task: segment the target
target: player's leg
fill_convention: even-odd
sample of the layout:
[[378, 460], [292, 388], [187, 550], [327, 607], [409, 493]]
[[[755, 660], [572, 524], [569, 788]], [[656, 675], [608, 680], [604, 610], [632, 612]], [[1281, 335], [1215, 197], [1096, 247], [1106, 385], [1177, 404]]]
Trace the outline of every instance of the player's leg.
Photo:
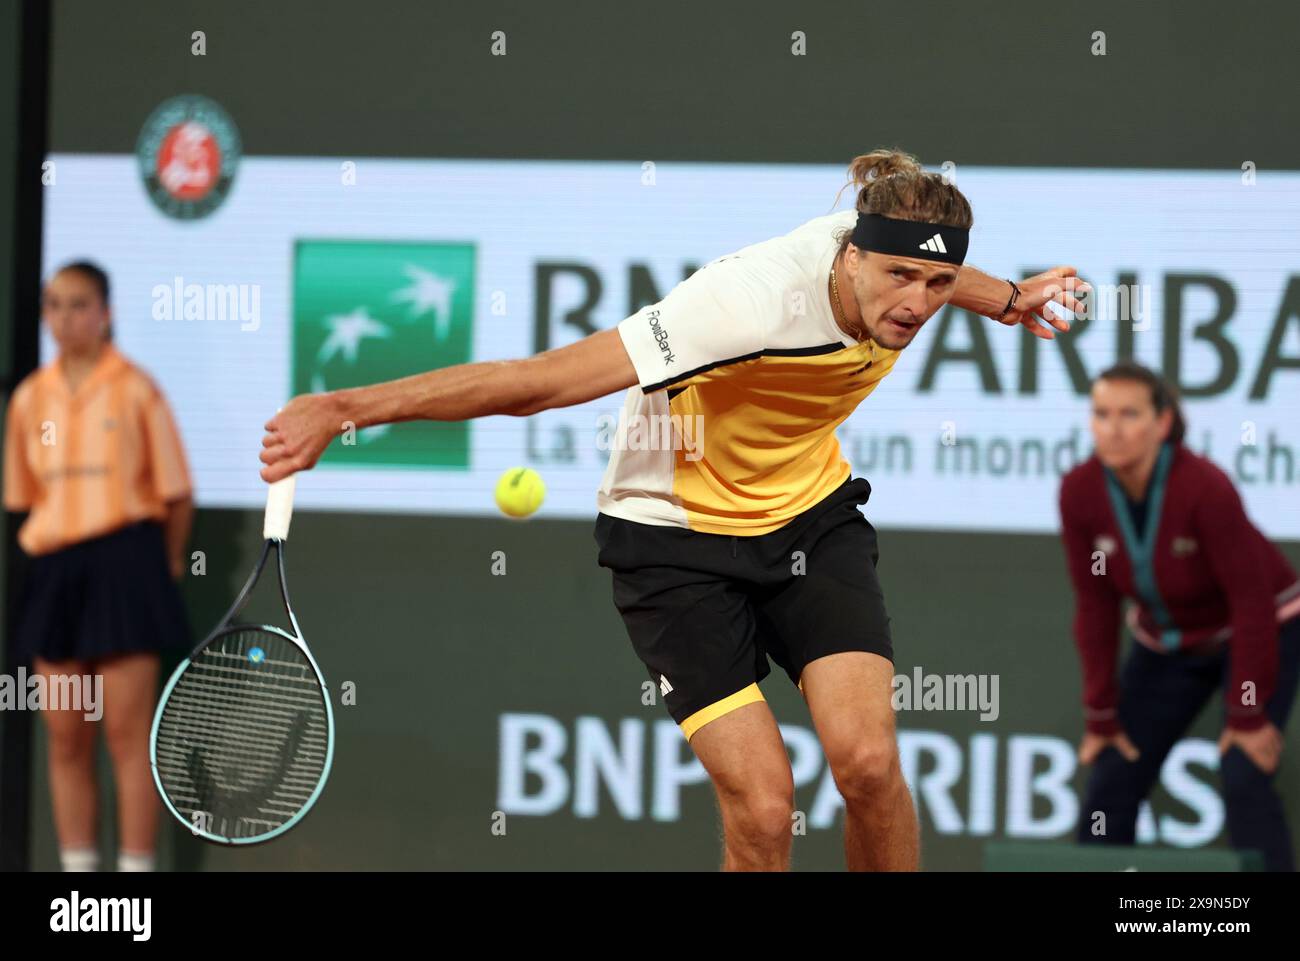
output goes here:
[[894, 712], [891, 704], [893, 662], [875, 653], [852, 651], [823, 656], [807, 664], [801, 675], [802, 688], [834, 779], [845, 802], [845, 846], [848, 869], [908, 871], [919, 869], [919, 826], [909, 790], [903, 778], [896, 741]]
[[1135, 642], [1121, 673], [1118, 713], [1121, 726], [1139, 752], [1137, 760], [1127, 761], [1116, 748], [1105, 748], [1095, 761], [1086, 786], [1076, 837], [1080, 843], [1134, 845], [1139, 807], [1157, 781], [1162, 765], [1172, 747], [1183, 735], [1209, 699], [1221, 674], [1221, 655], [1162, 655]]
[[[95, 737], [98, 725], [85, 719], [84, 712], [51, 702], [41, 712], [47, 735], [48, 766], [54, 823], [65, 866], [75, 867], [75, 861], [97, 862], [96, 848], [97, 786], [95, 767]], [[62, 678], [89, 674], [88, 664], [77, 660], [52, 661], [36, 656], [33, 665], [35, 673], [43, 676], [46, 692], [53, 691]]]
[[774, 716], [764, 700], [753, 701], [708, 722], [690, 736], [690, 744], [714, 784], [721, 813], [724, 838], [723, 871], [788, 870], [790, 861], [794, 799], [793, 778], [789, 759]]
[[788, 864], [793, 806], [793, 781], [789, 761], [775, 721], [756, 684], [771, 670], [756, 638], [757, 624], [751, 600], [734, 575], [745, 560], [736, 554], [730, 537], [634, 523], [601, 514], [595, 527], [601, 565], [611, 569], [614, 598], [638, 658], [642, 661], [669, 714], [678, 723], [713, 782], [721, 810], [725, 841], [725, 869], [780, 869]]
[[845, 802], [845, 840], [847, 864], [851, 870], [916, 870], [919, 861], [917, 820], [898, 757], [892, 705], [893, 647], [882, 591], [875, 572], [878, 555], [876, 532], [858, 508], [870, 495], [869, 485], [859, 478], [848, 482], [803, 516], [755, 545], [768, 582], [766, 596], [757, 604], [761, 635], [771, 655], [802, 688], [835, 781]]
[[[1239, 850], [1257, 850], [1263, 854], [1266, 868], [1271, 871], [1295, 871], [1291, 838], [1282, 801], [1275, 787], [1276, 771], [1270, 774], [1260, 769], [1239, 747], [1233, 746], [1222, 756], [1221, 769], [1229, 836], [1233, 847]], [[1269, 720], [1281, 731], [1285, 731], [1300, 680], [1300, 616], [1282, 624], [1279, 641], [1279, 667], [1275, 690], [1266, 707]]]
[[156, 701], [160, 663], [159, 655], [150, 653], [134, 653], [108, 657], [96, 662], [96, 668], [103, 678], [103, 724], [106, 741], [112, 759], [117, 792], [120, 850], [127, 864], [153, 858], [160, 813], [160, 805], [150, 769], [149, 738]]

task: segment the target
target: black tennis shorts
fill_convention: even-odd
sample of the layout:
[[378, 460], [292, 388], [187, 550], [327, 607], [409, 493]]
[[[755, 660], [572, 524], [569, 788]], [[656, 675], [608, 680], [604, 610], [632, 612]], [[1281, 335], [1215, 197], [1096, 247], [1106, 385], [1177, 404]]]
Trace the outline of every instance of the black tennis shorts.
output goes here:
[[893, 660], [890, 624], [876, 572], [878, 551], [876, 531], [857, 507], [869, 499], [871, 486], [861, 478], [847, 480], [836, 491], [777, 530], [762, 535], [738, 536], [703, 533], [677, 527], [643, 524], [599, 513], [594, 534], [599, 548], [598, 563], [612, 571], [614, 601], [623, 618], [635, 650], [659, 690], [669, 712], [688, 739], [705, 724], [745, 704], [763, 699], [757, 684], [770, 673], [769, 656], [797, 685], [807, 663], [835, 652], [865, 651]]

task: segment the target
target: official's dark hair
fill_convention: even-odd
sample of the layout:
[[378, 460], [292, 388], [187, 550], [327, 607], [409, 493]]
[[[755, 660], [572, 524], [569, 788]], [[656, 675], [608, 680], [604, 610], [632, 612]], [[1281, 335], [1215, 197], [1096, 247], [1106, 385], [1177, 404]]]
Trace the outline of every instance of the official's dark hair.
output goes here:
[[1152, 403], [1157, 415], [1169, 410], [1173, 411], [1173, 419], [1167, 440], [1174, 444], [1182, 444], [1186, 433], [1186, 425], [1177, 391], [1164, 377], [1149, 368], [1132, 361], [1124, 361], [1114, 365], [1098, 375], [1097, 380], [1134, 382], [1146, 386], [1150, 392]]
[[[105, 308], [109, 308], [110, 284], [108, 274], [98, 265], [91, 261], [85, 260], [78, 260], [66, 264], [60, 267], [56, 273], [75, 272], [88, 279], [97, 290]], [[112, 340], [112, 327], [111, 322], [106, 329], [104, 339]]]
[[91, 261], [83, 260], [68, 263], [59, 268], [58, 273], [73, 271], [77, 272], [88, 278], [96, 287], [105, 306], [109, 304], [109, 277], [103, 269]]

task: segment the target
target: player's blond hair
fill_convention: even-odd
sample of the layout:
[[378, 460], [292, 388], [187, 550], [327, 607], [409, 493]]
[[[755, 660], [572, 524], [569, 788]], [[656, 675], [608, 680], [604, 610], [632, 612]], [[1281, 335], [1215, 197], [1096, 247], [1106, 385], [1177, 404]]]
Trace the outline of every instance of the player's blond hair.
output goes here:
[[[973, 216], [969, 202], [954, 184], [948, 183], [941, 175], [926, 172], [917, 158], [898, 149], [880, 148], [854, 158], [848, 168], [849, 181], [845, 186], [857, 186], [856, 208], [860, 213], [877, 214], [901, 220], [919, 221], [966, 229], [973, 225]], [[852, 228], [843, 230], [839, 240], [839, 253], [847, 247]]]

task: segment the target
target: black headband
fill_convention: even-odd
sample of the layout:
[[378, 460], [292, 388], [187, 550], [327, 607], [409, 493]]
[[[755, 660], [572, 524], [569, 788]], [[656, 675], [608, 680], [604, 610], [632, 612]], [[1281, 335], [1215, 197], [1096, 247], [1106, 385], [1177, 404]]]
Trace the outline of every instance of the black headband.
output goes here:
[[889, 218], [879, 214], [865, 214], [860, 212], [849, 242], [859, 249], [898, 256], [920, 258], [958, 265], [963, 263], [968, 249], [969, 229], [929, 223]]

